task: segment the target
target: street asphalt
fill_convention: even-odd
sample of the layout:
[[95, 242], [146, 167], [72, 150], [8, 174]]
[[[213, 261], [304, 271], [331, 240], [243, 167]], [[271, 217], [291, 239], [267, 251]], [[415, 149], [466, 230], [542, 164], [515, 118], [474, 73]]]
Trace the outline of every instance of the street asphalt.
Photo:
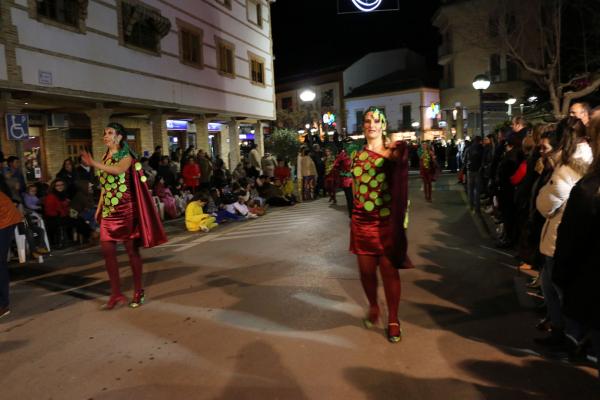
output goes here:
[[[600, 386], [593, 367], [570, 364], [550, 357], [531, 340], [540, 334], [533, 328], [539, 316], [511, 254], [495, 249], [484, 221], [470, 213], [454, 176], [444, 175], [435, 185], [432, 204], [424, 202], [417, 176], [411, 177], [409, 251], [417, 269], [401, 272], [403, 286], [400, 316], [405, 336], [400, 344], [387, 343], [382, 324], [375, 330], [365, 330], [360, 322], [367, 309], [357, 271], [355, 257], [348, 252], [349, 224], [341, 192], [336, 206], [324, 199], [275, 210], [257, 220], [226, 224], [207, 234], [185, 233], [182, 220], [168, 223], [170, 243], [154, 249], [143, 250], [147, 303], [139, 309], [100, 310], [110, 291], [98, 247], [57, 252], [43, 263], [11, 264], [12, 313], [0, 321], [0, 400], [83, 399], [384, 399], [600, 399]], [[125, 252], [119, 252], [124, 292], [131, 297], [132, 283]]]

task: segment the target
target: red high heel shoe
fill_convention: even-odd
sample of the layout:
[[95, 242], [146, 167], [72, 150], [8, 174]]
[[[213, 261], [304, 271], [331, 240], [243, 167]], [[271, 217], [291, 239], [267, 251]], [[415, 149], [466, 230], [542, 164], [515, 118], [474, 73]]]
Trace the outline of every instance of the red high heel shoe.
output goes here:
[[144, 290], [140, 290], [135, 292], [131, 302], [130, 301], [129, 306], [132, 308], [137, 308], [144, 304], [145, 300], [145, 297]]
[[120, 294], [118, 295], [111, 295], [108, 301], [103, 307], [103, 309], [107, 310], [111, 310], [115, 308], [117, 306], [119, 306], [127, 304], [127, 299], [124, 295]]

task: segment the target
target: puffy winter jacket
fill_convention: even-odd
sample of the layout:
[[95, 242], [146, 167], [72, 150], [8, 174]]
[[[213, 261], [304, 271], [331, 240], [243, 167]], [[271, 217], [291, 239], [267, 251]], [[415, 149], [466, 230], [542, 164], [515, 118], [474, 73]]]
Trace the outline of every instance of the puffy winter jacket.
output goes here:
[[540, 252], [545, 255], [552, 257], [554, 256], [558, 227], [562, 219], [564, 209], [572, 189], [579, 180], [583, 177], [590, 165], [593, 159], [591, 148], [588, 143], [579, 143], [569, 165], [561, 164], [555, 169], [550, 180], [540, 191], [536, 200], [536, 206], [538, 210], [546, 219], [541, 235], [540, 242]]

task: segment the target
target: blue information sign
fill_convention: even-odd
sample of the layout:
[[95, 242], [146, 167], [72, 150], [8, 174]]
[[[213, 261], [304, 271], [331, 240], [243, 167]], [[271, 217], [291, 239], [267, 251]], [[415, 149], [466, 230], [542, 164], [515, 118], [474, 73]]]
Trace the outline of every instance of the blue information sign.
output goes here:
[[6, 119], [6, 123], [7, 135], [9, 140], [26, 140], [29, 138], [28, 123], [28, 114], [12, 114], [8, 113], [5, 117]]

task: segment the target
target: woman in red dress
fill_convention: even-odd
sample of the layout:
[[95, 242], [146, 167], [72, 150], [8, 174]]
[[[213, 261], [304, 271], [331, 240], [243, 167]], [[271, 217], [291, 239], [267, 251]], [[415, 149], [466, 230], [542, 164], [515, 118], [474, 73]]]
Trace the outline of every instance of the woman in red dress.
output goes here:
[[199, 185], [199, 180], [201, 176], [201, 171], [199, 165], [196, 163], [195, 158], [190, 156], [187, 159], [185, 164], [182, 169], [182, 176], [184, 180], [184, 186], [191, 191], [192, 194], [196, 192], [196, 190]]
[[435, 179], [436, 169], [436, 160], [435, 155], [432, 149], [428, 143], [424, 142], [420, 150], [420, 175], [422, 179], [423, 183], [423, 187], [425, 198], [427, 202], [432, 202], [432, 183]]
[[353, 203], [352, 186], [352, 174], [351, 172], [352, 160], [349, 158], [348, 153], [345, 148], [342, 148], [340, 152], [336, 158], [334, 164], [333, 169], [336, 170], [339, 177], [338, 185], [343, 189], [345, 195], [348, 212], [348, 214], [351, 218], [352, 212]]
[[134, 296], [129, 305], [133, 308], [141, 306], [145, 299], [142, 283], [142, 261], [139, 251], [140, 246], [151, 247], [164, 243], [167, 239], [147, 187], [141, 164], [136, 161], [125, 140], [126, 132], [123, 126], [117, 123], [110, 123], [104, 130], [103, 140], [107, 150], [101, 162], [95, 161], [88, 152], [81, 152], [82, 161], [96, 170], [102, 190], [95, 218], [100, 222], [100, 242], [111, 286], [111, 297], [103, 308], [108, 309], [127, 303], [127, 298], [121, 293], [116, 248], [118, 242], [122, 242], [128, 254], [134, 282]]
[[407, 221], [408, 193], [408, 151], [406, 143], [401, 141], [393, 143], [386, 147], [384, 139], [386, 121], [384, 113], [375, 107], [370, 107], [364, 115], [363, 131], [367, 142], [365, 148], [352, 154], [353, 194], [353, 206], [351, 228], [350, 250], [357, 255], [362, 285], [369, 303], [369, 313], [363, 321], [365, 327], [372, 328], [378, 321], [380, 314], [377, 298], [377, 270], [378, 266], [382, 277], [388, 311], [387, 338], [392, 344], [401, 341], [402, 332], [398, 318], [398, 312], [401, 290], [401, 283], [398, 269], [411, 268], [412, 264], [407, 256], [407, 243], [405, 230]]

